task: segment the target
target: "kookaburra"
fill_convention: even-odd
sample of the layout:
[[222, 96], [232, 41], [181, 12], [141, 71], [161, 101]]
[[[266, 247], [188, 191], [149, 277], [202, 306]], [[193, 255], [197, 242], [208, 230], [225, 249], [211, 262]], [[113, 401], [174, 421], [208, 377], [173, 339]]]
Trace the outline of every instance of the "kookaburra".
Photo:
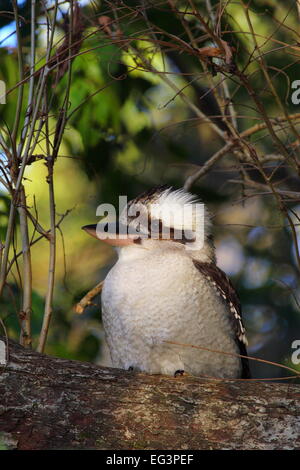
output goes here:
[[[102, 318], [113, 366], [153, 374], [181, 375], [185, 372], [192, 375], [222, 378], [250, 378], [248, 359], [239, 356], [247, 356], [245, 330], [242, 322], [240, 302], [234, 288], [225, 273], [217, 267], [214, 246], [210, 229], [211, 222], [207, 211], [197, 198], [186, 191], [163, 187], [158, 187], [144, 193], [129, 203], [120, 215], [116, 232], [111, 234], [105, 241], [117, 247], [118, 259], [104, 280], [102, 295]], [[90, 225], [83, 227], [88, 233], [99, 238], [99, 234], [107, 232], [107, 224], [99, 222], [99, 225]], [[139, 210], [137, 215], [131, 210], [136, 204]], [[200, 348], [193, 348], [187, 345], [193, 345]]]

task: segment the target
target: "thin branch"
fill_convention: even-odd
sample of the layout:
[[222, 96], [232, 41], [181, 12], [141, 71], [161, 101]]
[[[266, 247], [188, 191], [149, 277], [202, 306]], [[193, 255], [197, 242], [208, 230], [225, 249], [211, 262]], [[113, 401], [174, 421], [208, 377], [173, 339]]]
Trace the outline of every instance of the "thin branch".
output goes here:
[[[194, 345], [190, 344], [182, 343], [174, 341], [163, 341], [166, 343], [180, 346], [193, 348], [195, 349], [202, 350], [218, 354], [227, 355], [227, 356], [243, 358], [258, 362], [263, 363], [282, 368], [291, 372], [297, 377], [300, 377], [300, 372], [297, 370], [293, 368], [277, 363], [263, 359], [250, 356], [242, 355], [240, 354], [223, 351], [216, 349], [199, 346]], [[247, 381], [250, 379], [246, 379]], [[225, 379], [220, 379], [223, 380]], [[235, 380], [237, 379], [232, 379]]]
[[[18, 57], [19, 75], [19, 79], [22, 83], [24, 76], [24, 70], [23, 55], [21, 37], [19, 25], [19, 19], [17, 1], [13, 0], [12, 5], [13, 3], [14, 16], [16, 25], [17, 45]], [[12, 133], [12, 137], [11, 139], [14, 143], [18, 131], [20, 119], [23, 100], [24, 84], [20, 85], [18, 88], [18, 94], [17, 105], [15, 115], [15, 119]]]
[[[42, 353], [45, 347], [51, 319], [53, 310], [53, 300], [55, 276], [56, 254], [56, 217], [54, 185], [53, 175], [54, 171], [54, 166], [59, 150], [67, 120], [67, 113], [69, 102], [69, 97], [71, 84], [72, 68], [72, 62], [71, 58], [72, 52], [72, 42], [74, 31], [74, 25], [75, 25], [73, 0], [70, 0], [70, 22], [68, 34], [69, 49], [68, 47], [69, 59], [67, 63], [67, 71], [68, 77], [66, 91], [62, 108], [56, 125], [56, 129], [54, 137], [53, 149], [50, 155], [50, 150], [49, 137], [46, 138], [47, 152], [47, 163], [48, 173], [47, 180], [49, 187], [49, 202], [50, 224], [50, 236], [49, 240], [50, 246], [49, 258], [48, 281], [43, 321], [42, 328], [40, 333], [37, 351]], [[47, 96], [45, 96], [46, 110], [46, 135], [49, 136], [48, 114], [47, 103]]]
[[[184, 184], [184, 188], [187, 190], [190, 190], [193, 184], [210, 170], [212, 166], [216, 163], [225, 155], [230, 151], [237, 145], [239, 145], [239, 140], [233, 140], [227, 144], [218, 151], [198, 170], [187, 178]], [[268, 123], [262, 122], [264, 123], [257, 124], [246, 130], [241, 133], [240, 136], [243, 139], [247, 138], [256, 133], [268, 127]], [[281, 123], [286, 121], [285, 117], [280, 117], [276, 119], [270, 119], [274, 126], [280, 126]], [[290, 120], [296, 119], [300, 119], [300, 113], [295, 113], [297, 114], [289, 115]]]
[[31, 347], [32, 340], [31, 337], [31, 323], [32, 301], [32, 275], [31, 258], [27, 216], [26, 211], [26, 197], [23, 185], [20, 192], [20, 204], [18, 209], [20, 220], [20, 230], [22, 243], [23, 263], [23, 293], [22, 310], [19, 315], [21, 328], [20, 337], [20, 344], [26, 347]]
[[104, 281], [101, 281], [82, 298], [76, 305], [74, 309], [77, 314], [81, 314], [84, 313], [85, 308], [93, 304], [92, 301], [95, 297], [101, 293], [103, 287]]

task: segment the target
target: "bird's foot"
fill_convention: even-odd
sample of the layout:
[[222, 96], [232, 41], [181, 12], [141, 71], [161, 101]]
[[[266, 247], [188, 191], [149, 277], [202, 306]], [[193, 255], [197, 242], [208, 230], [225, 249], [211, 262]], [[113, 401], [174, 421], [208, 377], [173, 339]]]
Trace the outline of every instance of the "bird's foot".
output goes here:
[[175, 370], [174, 376], [175, 378], [180, 376], [181, 377], [190, 375], [188, 373], [183, 370], [177, 370], [176, 372]]

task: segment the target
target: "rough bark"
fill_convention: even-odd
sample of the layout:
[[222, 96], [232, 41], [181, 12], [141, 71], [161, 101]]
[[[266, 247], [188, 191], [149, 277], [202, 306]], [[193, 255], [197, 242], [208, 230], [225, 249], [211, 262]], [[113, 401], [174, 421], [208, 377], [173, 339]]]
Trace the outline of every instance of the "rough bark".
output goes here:
[[5, 367], [0, 365], [0, 444], [5, 447], [21, 449], [213, 449], [300, 449], [300, 429], [299, 410], [300, 386], [274, 383], [219, 381], [212, 381], [189, 377], [177, 378], [140, 374], [47, 356], [23, 348], [11, 341], [9, 351], [9, 362]]

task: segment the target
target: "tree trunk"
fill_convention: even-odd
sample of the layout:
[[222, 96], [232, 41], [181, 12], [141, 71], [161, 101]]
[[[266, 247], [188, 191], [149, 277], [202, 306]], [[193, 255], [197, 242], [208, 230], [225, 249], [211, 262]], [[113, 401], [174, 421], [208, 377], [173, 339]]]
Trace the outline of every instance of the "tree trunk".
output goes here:
[[140, 374], [42, 355], [9, 342], [9, 361], [6, 366], [0, 365], [0, 447], [23, 449], [167, 449], [300, 449], [300, 429], [299, 410], [300, 385], [238, 381], [215, 381], [189, 377], [177, 378]]

